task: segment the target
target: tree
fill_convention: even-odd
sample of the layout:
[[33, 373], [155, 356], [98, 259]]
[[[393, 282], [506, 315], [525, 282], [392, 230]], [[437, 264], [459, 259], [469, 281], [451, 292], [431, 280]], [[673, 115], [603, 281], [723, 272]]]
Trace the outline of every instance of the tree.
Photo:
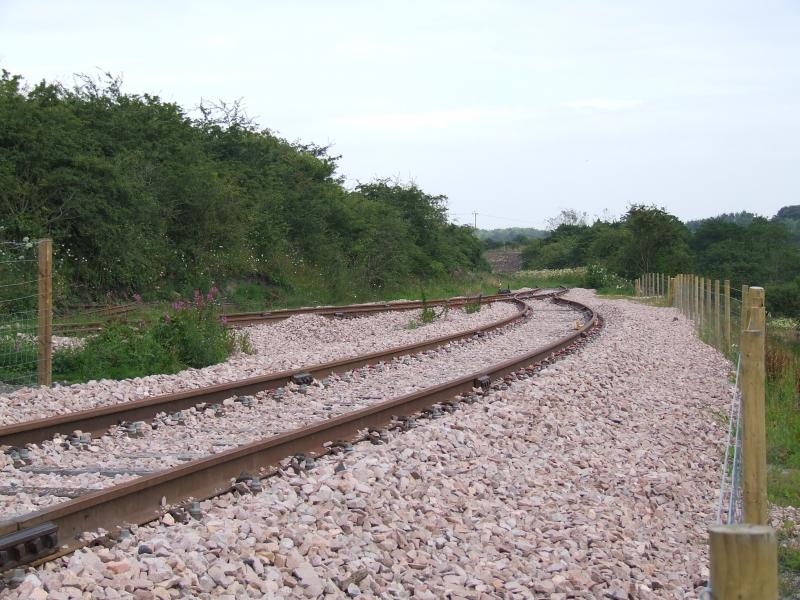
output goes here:
[[628, 235], [622, 250], [622, 267], [626, 276], [635, 277], [642, 273], [657, 271], [671, 273], [687, 270], [691, 262], [688, 245], [689, 231], [676, 217], [655, 206], [632, 205], [622, 220]]

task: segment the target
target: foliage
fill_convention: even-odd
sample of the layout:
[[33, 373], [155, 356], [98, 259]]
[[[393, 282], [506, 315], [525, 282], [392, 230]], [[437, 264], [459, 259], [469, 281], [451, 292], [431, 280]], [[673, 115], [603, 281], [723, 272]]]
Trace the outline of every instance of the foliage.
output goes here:
[[481, 311], [482, 306], [480, 297], [477, 300], [473, 302], [469, 302], [465, 303], [463, 307], [463, 311], [468, 314], [473, 314]]
[[434, 308], [429, 305], [424, 290], [421, 294], [421, 298], [422, 308], [419, 317], [411, 320], [408, 326], [411, 329], [415, 329], [421, 326], [432, 323], [439, 318], [445, 316], [449, 310], [446, 305], [443, 307], [441, 312], [437, 314]]
[[224, 326], [215, 289], [204, 296], [197, 291], [192, 301], [178, 301], [159, 319], [151, 323], [141, 322], [137, 324], [111, 323], [98, 334], [89, 338], [80, 348], [60, 350], [55, 353], [53, 363], [54, 379], [71, 383], [103, 378], [119, 379], [159, 373], [172, 373], [188, 368], [200, 368], [224, 361], [233, 351], [250, 351], [247, 339]]
[[587, 225], [582, 218], [567, 214], [549, 236], [543, 239], [530, 241], [522, 251], [523, 266], [530, 269], [555, 269], [594, 264], [604, 267], [626, 278], [634, 278], [642, 272], [685, 268], [690, 262], [687, 244], [689, 233], [677, 218], [656, 207], [636, 205], [630, 207], [627, 214], [618, 222], [595, 221], [592, 225]]
[[621, 290], [626, 289], [630, 287], [630, 283], [608, 269], [600, 265], [592, 264], [587, 267], [584, 287], [589, 288], [593, 288], [597, 290], [606, 290], [610, 289]]
[[735, 290], [743, 284], [760, 285], [766, 287], [767, 309], [773, 315], [800, 316], [800, 220], [793, 218], [800, 213], [800, 207], [784, 207], [771, 221], [748, 213], [729, 214], [696, 222], [692, 231], [663, 209], [653, 206], [633, 205], [619, 221], [611, 222], [598, 220], [589, 226], [577, 218], [562, 218], [561, 223], [544, 238], [528, 241], [522, 248], [521, 255], [524, 269], [559, 269], [590, 265], [623, 278], [609, 287], [625, 286], [624, 280], [631, 280], [646, 272], [660, 272], [672, 275], [682, 272], [691, 272], [721, 280], [728, 279]]
[[527, 228], [514, 227], [510, 228], [493, 229], [489, 230], [477, 229], [475, 232], [476, 237], [485, 243], [488, 248], [500, 247], [506, 244], [515, 245], [521, 244], [532, 238], [541, 238], [547, 236], [547, 231], [533, 228]]
[[293, 288], [311, 279], [325, 298], [339, 297], [344, 290], [381, 290], [392, 281], [449, 276], [458, 271], [485, 269], [480, 246], [471, 229], [447, 223], [444, 196], [427, 194], [415, 185], [380, 179], [348, 191], [336, 173], [337, 159], [326, 147], [286, 141], [249, 120], [238, 104], [201, 105], [198, 118], [193, 118], [178, 105], [149, 94], [124, 94], [120, 81], [108, 75], [102, 82], [82, 76], [74, 88], [46, 81], [27, 87], [20, 76], [3, 71], [0, 85], [0, 239], [53, 237], [57, 294], [98, 299], [110, 290], [121, 295], [144, 289], [146, 298], [165, 298], [216, 282], [259, 281], [273, 287], [276, 295], [293, 293]]

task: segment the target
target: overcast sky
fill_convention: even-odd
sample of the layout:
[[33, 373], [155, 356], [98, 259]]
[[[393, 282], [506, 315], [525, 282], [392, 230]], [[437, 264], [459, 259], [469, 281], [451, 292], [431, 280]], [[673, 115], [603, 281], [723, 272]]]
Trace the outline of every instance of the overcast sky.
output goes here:
[[469, 223], [477, 210], [479, 227], [541, 226], [562, 208], [621, 215], [630, 203], [657, 204], [687, 220], [741, 209], [772, 216], [782, 205], [800, 204], [800, 1], [630, 1], [472, 2], [464, 1], [146, 2], [0, 0], [0, 67], [35, 81], [43, 78], [72, 82], [74, 73], [96, 73], [98, 68], [122, 75], [127, 92], [153, 92], [191, 109], [202, 99], [243, 99], [250, 116], [288, 139], [332, 145], [349, 185], [384, 176], [416, 181], [426, 192], [449, 195], [452, 218]]

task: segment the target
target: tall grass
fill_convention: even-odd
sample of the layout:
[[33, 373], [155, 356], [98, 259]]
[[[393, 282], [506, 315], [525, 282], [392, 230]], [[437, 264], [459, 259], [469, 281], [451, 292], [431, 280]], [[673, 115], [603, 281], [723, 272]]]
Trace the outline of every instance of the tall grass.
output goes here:
[[[766, 419], [768, 478], [768, 495], [771, 502], [785, 506], [800, 506], [800, 341], [785, 337], [789, 331], [771, 328], [767, 340], [765, 367], [766, 371]], [[782, 597], [800, 597], [800, 540], [797, 536], [797, 523], [783, 523], [779, 532], [779, 561], [781, 573]]]
[[222, 319], [216, 289], [204, 295], [197, 291], [192, 301], [177, 301], [157, 319], [132, 323], [111, 322], [98, 335], [88, 338], [81, 347], [56, 351], [53, 361], [53, 378], [58, 381], [73, 383], [105, 378], [118, 379], [165, 373], [172, 373], [188, 368], [200, 368], [222, 362], [235, 350], [249, 350], [247, 339], [236, 332], [225, 327]]

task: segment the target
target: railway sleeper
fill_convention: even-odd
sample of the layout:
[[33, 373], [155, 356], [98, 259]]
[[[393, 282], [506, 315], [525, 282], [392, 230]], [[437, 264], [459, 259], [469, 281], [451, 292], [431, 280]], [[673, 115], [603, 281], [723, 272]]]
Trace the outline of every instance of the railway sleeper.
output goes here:
[[59, 548], [58, 539], [58, 527], [53, 523], [45, 523], [40, 525], [19, 531], [0, 537], [0, 570], [10, 569], [33, 561], [57, 552]]

